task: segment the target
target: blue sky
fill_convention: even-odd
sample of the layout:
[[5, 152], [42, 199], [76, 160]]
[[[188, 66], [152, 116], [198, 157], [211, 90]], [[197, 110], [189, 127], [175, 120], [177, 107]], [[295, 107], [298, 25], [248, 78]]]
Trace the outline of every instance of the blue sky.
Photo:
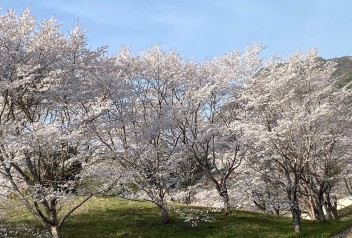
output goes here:
[[261, 43], [267, 47], [262, 56], [277, 54], [286, 57], [298, 50], [306, 51], [311, 48], [318, 47], [322, 57], [328, 58], [352, 55], [352, 1], [347, 0], [202, 0], [0, 0], [1, 14], [5, 14], [7, 9], [11, 8], [20, 11], [31, 6], [32, 13], [39, 19], [54, 17], [63, 24], [62, 30], [67, 32], [78, 22], [86, 30], [89, 41], [89, 45], [93, 48], [103, 45], [109, 45], [109, 51], [113, 54], [117, 53], [122, 45], [130, 46], [133, 51], [137, 52], [157, 44], [166, 50], [176, 50], [186, 58], [193, 58], [198, 61], [218, 56], [233, 49], [241, 50], [252, 43]]

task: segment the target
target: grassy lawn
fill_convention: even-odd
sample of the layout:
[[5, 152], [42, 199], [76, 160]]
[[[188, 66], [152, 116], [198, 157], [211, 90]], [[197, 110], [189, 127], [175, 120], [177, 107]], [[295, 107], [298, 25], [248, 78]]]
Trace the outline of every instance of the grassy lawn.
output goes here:
[[[318, 238], [327, 238], [351, 226], [352, 226], [352, 213], [349, 207], [342, 212], [342, 220], [324, 223], [320, 223], [316, 221], [303, 221], [303, 231], [299, 236], [294, 234], [290, 218], [286, 218], [258, 213], [241, 211], [234, 211], [230, 216], [224, 216], [220, 213], [212, 213], [211, 215], [216, 221], [199, 223], [197, 227], [192, 227], [189, 223], [185, 223], [177, 214], [171, 212], [172, 222], [166, 225], [161, 225], [158, 209], [151, 203], [134, 202], [110, 197], [97, 197], [92, 199], [72, 215], [67, 221], [62, 230], [62, 237], [85, 238], [92, 237], [96, 238], [131, 237], [135, 238], [160, 237], [160, 238], [169, 237], [196, 238], [194, 237], [221, 238], [227, 237], [246, 238], [272, 237], [285, 238], [291, 237]], [[19, 212], [7, 217], [6, 220], [2, 220], [0, 224], [5, 224], [9, 227], [14, 227], [19, 224], [29, 224], [37, 229], [41, 229], [40, 224], [33, 221], [28, 213], [24, 212]], [[27, 238], [34, 236], [22, 235], [18, 234], [12, 237]], [[177, 206], [181, 209], [187, 209], [187, 206], [171, 205]]]

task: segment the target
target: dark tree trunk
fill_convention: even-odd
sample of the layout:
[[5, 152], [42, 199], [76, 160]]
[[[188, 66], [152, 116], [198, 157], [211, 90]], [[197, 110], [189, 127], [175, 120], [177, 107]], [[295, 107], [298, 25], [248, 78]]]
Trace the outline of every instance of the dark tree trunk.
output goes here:
[[302, 229], [301, 228], [301, 213], [298, 201], [290, 201], [292, 202], [291, 206], [292, 220], [294, 224], [294, 229], [296, 233], [300, 233]]
[[325, 205], [326, 212], [327, 214], [328, 220], [333, 220], [334, 218], [336, 219], [338, 218], [337, 209], [337, 200], [334, 205], [334, 206], [332, 205], [330, 197], [330, 191], [326, 191], [325, 196], [326, 201], [324, 205]]
[[255, 200], [253, 200], [253, 202], [257, 208], [261, 210], [263, 212], [267, 212], [267, 210], [265, 206], [265, 204], [261, 204]]
[[218, 185], [217, 188], [218, 193], [222, 199], [223, 201], [223, 210], [226, 215], [230, 214], [231, 210], [231, 206], [230, 205], [228, 191], [226, 185], [227, 184], [221, 184], [223, 185]]
[[161, 221], [162, 224], [166, 224], [170, 222], [170, 219], [167, 204], [165, 200], [163, 192], [159, 194], [159, 199], [160, 199], [157, 205], [159, 208], [160, 209]]
[[226, 191], [227, 192], [223, 194], [223, 198], [224, 208], [225, 214], [230, 214], [231, 210], [231, 205], [230, 207], [228, 192]]
[[293, 216], [294, 228], [296, 233], [300, 233], [301, 231], [301, 216], [299, 208], [298, 209], [294, 208], [292, 214], [293, 212]]
[[170, 218], [169, 215], [168, 210], [165, 204], [161, 204], [163, 205], [159, 206], [161, 216], [161, 220], [162, 224], [166, 224], [170, 222]]
[[291, 203], [291, 208], [292, 218], [294, 225], [294, 229], [296, 233], [300, 233], [302, 229], [301, 226], [301, 213], [299, 204], [298, 199], [298, 193], [297, 189], [299, 182], [300, 178], [299, 174], [295, 174], [294, 181], [293, 183], [290, 177], [288, 172], [286, 175], [288, 180], [288, 185], [287, 194], [288, 198]]
[[280, 213], [280, 209], [278, 208], [274, 208], [275, 215], [278, 215], [279, 217]]
[[333, 196], [333, 201], [331, 205], [332, 205], [331, 208], [332, 213], [334, 217], [334, 219], [339, 219], [339, 216], [337, 210], [337, 197], [335, 196]]
[[185, 203], [187, 204], [191, 204], [191, 189], [187, 189], [185, 199]]
[[330, 206], [326, 203], [324, 203], [324, 207], [326, 212], [327, 218], [328, 221], [333, 220], [332, 211], [331, 206]]
[[322, 197], [318, 196], [315, 198], [316, 208], [318, 213], [318, 217], [319, 221], [325, 222], [326, 220], [323, 209], [324, 203], [323, 205]]

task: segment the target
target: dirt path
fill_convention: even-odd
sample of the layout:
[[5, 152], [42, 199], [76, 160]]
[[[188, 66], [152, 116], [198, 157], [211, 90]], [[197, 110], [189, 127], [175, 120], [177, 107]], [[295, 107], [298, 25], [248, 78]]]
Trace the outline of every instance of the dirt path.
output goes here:
[[352, 238], [352, 228], [350, 228], [346, 230], [330, 238]]

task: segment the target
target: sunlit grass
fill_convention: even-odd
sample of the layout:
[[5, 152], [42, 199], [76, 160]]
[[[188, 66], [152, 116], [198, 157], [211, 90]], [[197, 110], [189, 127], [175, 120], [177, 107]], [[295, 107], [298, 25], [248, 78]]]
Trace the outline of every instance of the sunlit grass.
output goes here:
[[[62, 237], [86, 238], [91, 237], [102, 238], [129, 237], [137, 238], [158, 237], [162, 238], [167, 237], [172, 237], [193, 238], [200, 237], [213, 238], [234, 237], [238, 238], [242, 237], [246, 238], [273, 237], [283, 238], [296, 237], [327, 238], [351, 226], [352, 226], [352, 212], [348, 208], [343, 211], [341, 220], [337, 221], [322, 223], [315, 221], [303, 221], [303, 232], [299, 235], [294, 234], [291, 219], [277, 216], [251, 212], [239, 211], [235, 211], [230, 215], [224, 216], [220, 213], [212, 213], [216, 221], [200, 223], [198, 226], [194, 227], [187, 223], [176, 214], [171, 212], [172, 223], [165, 225], [160, 224], [160, 218], [158, 209], [152, 203], [142, 202], [136, 202], [110, 197], [97, 197], [92, 199], [75, 212], [67, 221], [62, 230]], [[25, 212], [14, 212], [5, 219], [11, 225], [18, 223], [28, 223], [34, 226], [40, 227], [39, 222], [34, 222], [31, 216]], [[181, 209], [187, 207], [181, 205]], [[21, 238], [30, 236], [18, 236]]]

